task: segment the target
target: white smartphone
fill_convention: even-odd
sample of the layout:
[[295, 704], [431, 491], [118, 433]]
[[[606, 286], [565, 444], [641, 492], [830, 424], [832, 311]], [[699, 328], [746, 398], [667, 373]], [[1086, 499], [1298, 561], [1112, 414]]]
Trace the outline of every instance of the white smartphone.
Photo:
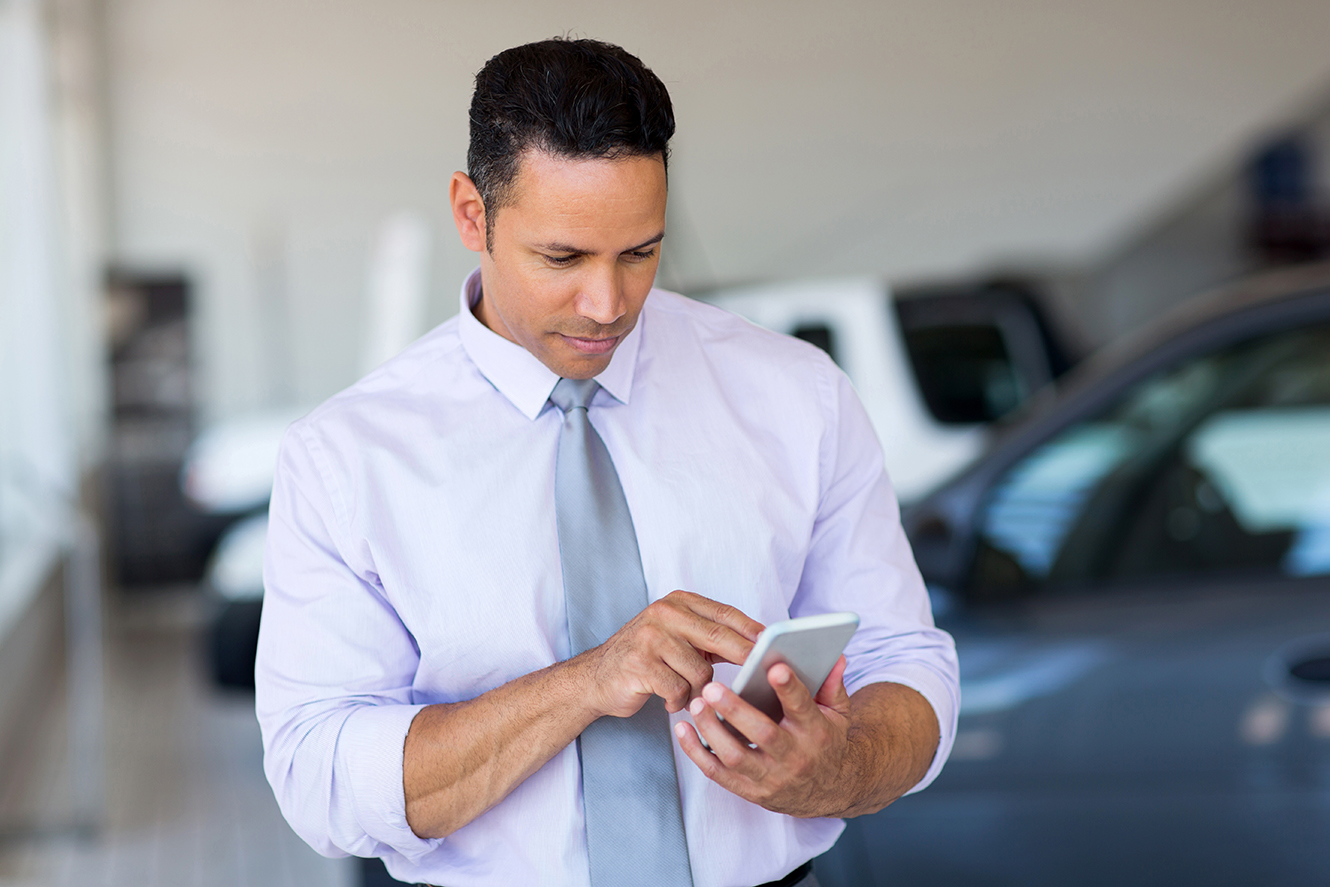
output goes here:
[[[778, 724], [783, 716], [783, 708], [767, 677], [769, 669], [779, 662], [787, 664], [812, 695], [817, 693], [857, 628], [859, 616], [851, 612], [839, 612], [791, 619], [768, 626], [760, 635], [730, 689]], [[726, 723], [731, 732], [744, 741], [749, 741], [736, 728]]]

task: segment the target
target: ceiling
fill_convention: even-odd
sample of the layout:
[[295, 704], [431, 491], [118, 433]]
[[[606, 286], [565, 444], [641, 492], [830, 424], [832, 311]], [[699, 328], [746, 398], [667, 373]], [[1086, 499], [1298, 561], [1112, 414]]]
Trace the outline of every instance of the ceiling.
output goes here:
[[516, 43], [568, 32], [618, 42], [638, 54], [667, 82], [680, 123], [673, 153], [666, 282], [691, 287], [762, 278], [857, 273], [917, 278], [1015, 262], [1084, 263], [1108, 252], [1217, 170], [1233, 165], [1263, 132], [1307, 112], [1330, 81], [1330, 4], [1320, 0], [1123, 0], [1091, 4], [1041, 0], [806, 3], [781, 0], [457, 3], [428, 0], [119, 0], [106, 4], [116, 254], [123, 263], [196, 268], [216, 324], [214, 350], [220, 362], [242, 360], [244, 329], [258, 323], [264, 249], [279, 252], [295, 325], [307, 339], [297, 360], [310, 380], [345, 373], [328, 342], [351, 342], [356, 330], [327, 309], [358, 305], [369, 234], [386, 213], [406, 206], [427, 214], [439, 231], [437, 314], [454, 311], [455, 287], [474, 260], [455, 243], [446, 206], [446, 176], [464, 165], [467, 107], [474, 73], [491, 54]]

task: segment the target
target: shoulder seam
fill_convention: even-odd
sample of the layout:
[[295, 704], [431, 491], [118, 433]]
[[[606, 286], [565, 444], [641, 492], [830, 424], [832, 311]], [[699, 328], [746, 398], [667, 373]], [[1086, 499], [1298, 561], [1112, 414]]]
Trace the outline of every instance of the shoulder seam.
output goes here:
[[309, 432], [307, 425], [302, 420], [291, 428], [300, 438], [314, 465], [334, 512], [340, 534], [345, 538], [351, 524], [348, 504], [340, 486], [334, 482], [330, 463], [322, 446]]

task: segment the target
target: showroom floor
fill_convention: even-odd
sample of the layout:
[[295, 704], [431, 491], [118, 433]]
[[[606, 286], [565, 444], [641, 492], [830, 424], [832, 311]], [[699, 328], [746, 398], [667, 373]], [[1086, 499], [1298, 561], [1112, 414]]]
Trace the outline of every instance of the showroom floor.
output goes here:
[[326, 860], [309, 849], [283, 821], [262, 772], [260, 738], [251, 695], [218, 693], [203, 680], [198, 639], [202, 612], [196, 593], [182, 591], [134, 594], [107, 608], [105, 736], [106, 786], [103, 825], [92, 837], [81, 837], [66, 828], [72, 806], [62, 700], [53, 700], [21, 758], [0, 796], [0, 887], [176, 887], [180, 885], [246, 887], [351, 887], [358, 878], [353, 860]]

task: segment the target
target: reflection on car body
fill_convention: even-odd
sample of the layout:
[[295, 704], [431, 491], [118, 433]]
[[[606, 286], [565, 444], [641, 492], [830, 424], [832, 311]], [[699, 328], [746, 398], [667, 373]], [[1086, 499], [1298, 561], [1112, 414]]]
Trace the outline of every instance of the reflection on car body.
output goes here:
[[963, 704], [954, 758], [931, 789], [880, 814], [855, 820], [819, 870], [823, 883], [1036, 884], [1202, 883], [1321, 884], [1330, 868], [1330, 553], [1330, 266], [1270, 277], [1198, 304], [1079, 372], [1056, 401], [1008, 428], [988, 455], [902, 515], [920, 565], [960, 652]]

